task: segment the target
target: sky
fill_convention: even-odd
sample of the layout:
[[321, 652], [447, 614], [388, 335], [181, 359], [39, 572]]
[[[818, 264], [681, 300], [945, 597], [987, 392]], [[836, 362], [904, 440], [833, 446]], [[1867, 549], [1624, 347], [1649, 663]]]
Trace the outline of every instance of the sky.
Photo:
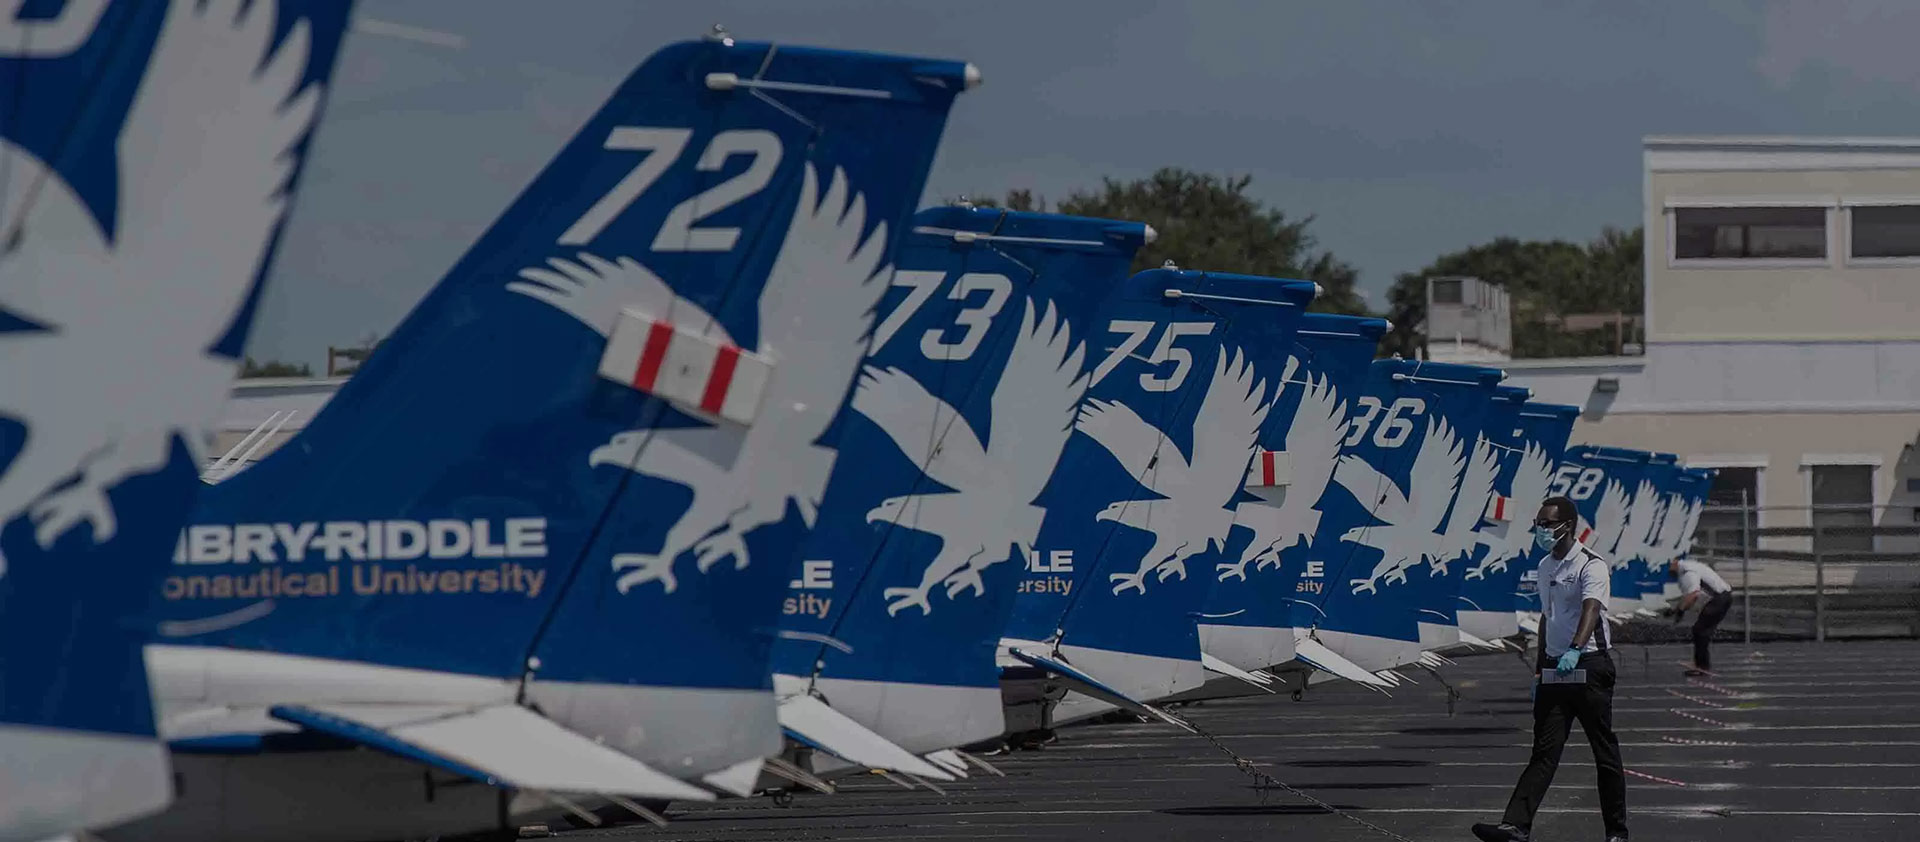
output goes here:
[[1172, 166], [1252, 177], [1251, 194], [1293, 216], [1310, 216], [1319, 245], [1359, 268], [1362, 287], [1378, 306], [1393, 278], [1446, 253], [1498, 237], [1590, 239], [1605, 226], [1632, 226], [1640, 219], [1641, 137], [1679, 134], [1920, 135], [1919, 4], [1906, 0], [1601, 0], [1543, 3], [1526, 0], [1407, 0], [1146, 2], [1142, 0], [674, 0], [545, 0], [512, 4], [450, 0], [361, 0], [250, 345], [250, 356], [324, 366], [325, 349], [388, 333], [636, 65], [661, 45], [702, 35], [717, 22], [742, 39], [875, 50], [974, 61], [987, 82], [957, 100], [922, 204], [1025, 187], [1047, 198]]

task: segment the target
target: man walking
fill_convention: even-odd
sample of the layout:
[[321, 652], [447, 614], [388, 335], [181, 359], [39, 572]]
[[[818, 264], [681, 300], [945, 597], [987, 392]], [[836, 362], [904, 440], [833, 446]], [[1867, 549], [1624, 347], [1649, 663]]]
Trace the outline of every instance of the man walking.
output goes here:
[[1724, 578], [1711, 568], [1699, 562], [1676, 559], [1670, 562], [1669, 573], [1679, 580], [1682, 595], [1675, 621], [1676, 625], [1683, 621], [1689, 611], [1694, 605], [1703, 603], [1693, 627], [1694, 668], [1685, 671], [1688, 676], [1702, 675], [1711, 670], [1710, 643], [1713, 632], [1728, 613], [1732, 603], [1732, 590]]
[[1604, 621], [1610, 587], [1608, 562], [1574, 538], [1578, 514], [1571, 500], [1554, 496], [1543, 503], [1535, 520], [1534, 543], [1548, 552], [1539, 565], [1541, 616], [1537, 665], [1540, 672], [1534, 689], [1532, 753], [1499, 824], [1475, 824], [1471, 830], [1482, 842], [1528, 842], [1534, 817], [1554, 777], [1573, 722], [1577, 718], [1590, 743], [1598, 773], [1598, 785], [1607, 842], [1627, 840], [1625, 780], [1617, 736], [1613, 734], [1611, 708], [1616, 672], [1610, 653], [1610, 636]]

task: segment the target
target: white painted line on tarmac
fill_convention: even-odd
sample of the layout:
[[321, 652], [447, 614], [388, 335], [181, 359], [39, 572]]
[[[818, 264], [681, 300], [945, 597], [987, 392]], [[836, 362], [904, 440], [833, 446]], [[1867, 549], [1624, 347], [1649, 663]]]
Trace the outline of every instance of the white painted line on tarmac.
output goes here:
[[1766, 765], [1771, 767], [1790, 768], [1920, 768], [1920, 763], [1882, 763], [1866, 762], [1848, 763], [1771, 763]]

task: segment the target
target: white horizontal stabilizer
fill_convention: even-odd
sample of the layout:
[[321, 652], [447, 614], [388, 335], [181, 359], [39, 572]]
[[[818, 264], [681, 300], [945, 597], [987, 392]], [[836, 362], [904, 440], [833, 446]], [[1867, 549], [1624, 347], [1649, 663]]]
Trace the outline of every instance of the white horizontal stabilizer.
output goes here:
[[1486, 640], [1463, 630], [1458, 630], [1458, 635], [1461, 643], [1471, 647], [1495, 651], [1503, 650], [1503, 646]]
[[1539, 618], [1537, 614], [1528, 613], [1520, 615], [1517, 621], [1520, 630], [1529, 635], [1537, 635], [1539, 632]]
[[1204, 667], [1211, 671], [1246, 682], [1269, 692], [1275, 692], [1272, 686], [1273, 676], [1244, 670], [1203, 651], [1201, 659]]
[[627, 755], [566, 728], [519, 704], [499, 703], [481, 706], [410, 704], [351, 704], [277, 705], [269, 710], [275, 718], [505, 788], [563, 793], [585, 793], [679, 800], [714, 800], [712, 793], [668, 776]]
[[1007, 651], [1010, 656], [1028, 665], [1044, 669], [1079, 693], [1140, 715], [1156, 718], [1191, 732], [1195, 730], [1191, 724], [1161, 708], [1130, 696], [1059, 658], [1036, 654], [1017, 647], [1009, 647]]
[[782, 699], [778, 705], [779, 724], [796, 740], [864, 767], [902, 772], [940, 780], [954, 780], [952, 774], [926, 761], [871, 730], [811, 695], [797, 694]]
[[1295, 645], [1295, 658], [1310, 666], [1354, 682], [1379, 687], [1387, 687], [1392, 685], [1335, 652], [1314, 638], [1304, 636], [1297, 639]]
[[707, 785], [724, 793], [740, 797], [747, 797], [754, 794], [765, 763], [764, 758], [755, 758], [703, 776], [700, 780]]
[[955, 749], [945, 749], [924, 755], [925, 759], [938, 766], [961, 778], [969, 777], [968, 766]]

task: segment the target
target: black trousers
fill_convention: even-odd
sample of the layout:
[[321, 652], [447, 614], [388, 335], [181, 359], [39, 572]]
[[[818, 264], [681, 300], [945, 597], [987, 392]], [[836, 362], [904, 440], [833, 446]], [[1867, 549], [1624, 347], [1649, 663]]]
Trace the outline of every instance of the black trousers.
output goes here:
[[1730, 609], [1732, 602], [1731, 591], [1714, 595], [1706, 602], [1692, 629], [1695, 666], [1703, 670], [1710, 670], [1710, 643], [1713, 632], [1722, 621]]
[[[1598, 774], [1598, 787], [1606, 833], [1611, 836], [1626, 836], [1626, 784], [1618, 741], [1613, 731], [1611, 706], [1616, 677], [1614, 661], [1605, 651], [1581, 655], [1578, 667], [1587, 671], [1586, 685], [1542, 684], [1538, 687], [1533, 709], [1534, 719], [1533, 745], [1530, 759], [1513, 792], [1502, 821], [1528, 831], [1556, 773], [1573, 722], [1578, 719], [1590, 743]], [[1555, 664], [1542, 654], [1540, 669], [1552, 670]]]

